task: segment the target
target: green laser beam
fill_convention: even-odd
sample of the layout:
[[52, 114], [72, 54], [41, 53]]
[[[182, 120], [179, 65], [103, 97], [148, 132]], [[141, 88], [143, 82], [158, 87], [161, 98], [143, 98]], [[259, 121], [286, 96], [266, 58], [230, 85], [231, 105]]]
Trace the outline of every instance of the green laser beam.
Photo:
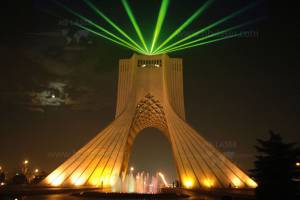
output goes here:
[[170, 1], [171, 0], [162, 0], [162, 1], [158, 17], [156, 25], [153, 36], [152, 44], [151, 46], [150, 53], [152, 53], [158, 39], [163, 23], [167, 13], [168, 8]]
[[187, 43], [180, 45], [170, 49], [171, 50], [163, 51], [165, 52], [169, 52], [173, 50], [179, 49], [183, 47], [193, 45], [191, 44], [197, 43], [201, 41], [202, 41], [218, 36], [226, 33], [230, 31], [236, 30], [237, 29], [241, 27], [239, 26], [235, 26], [230, 28], [229, 28], [219, 32], [203, 37], [200, 38]]
[[240, 36], [240, 34], [236, 34], [228, 36], [227, 36], [211, 40], [204, 42], [199, 43], [192, 45], [191, 45], [184, 47], [169, 51], [163, 53], [168, 53], [177, 51], [181, 51], [182, 50], [191, 48], [201, 46], [208, 44], [214, 43], [216, 42], [225, 40], [234, 38]]
[[132, 50], [140, 53], [145, 53], [143, 52], [138, 49], [127, 45], [123, 43], [113, 39], [98, 32], [84, 26], [77, 23], [75, 23], [73, 24], [81, 28], [82, 29], [83, 29], [96, 35], [102, 37], [106, 39], [122, 46], [128, 48]]
[[105, 33], [116, 39], [121, 42], [133, 48], [135, 47], [129, 43], [121, 38], [114, 34], [97, 24], [83, 16], [79, 14], [73, 10], [64, 5], [57, 1], [54, 2], [69, 12], [83, 20], [88, 23]]
[[194, 33], [193, 33], [186, 37], [162, 49], [161, 51], [165, 51], [183, 42], [199, 35], [227, 21], [241, 14], [258, 5], [260, 2], [256, 2], [251, 4], [250, 4], [239, 10], [217, 21], [199, 30]]
[[[243, 27], [254, 23], [261, 19], [260, 18], [258, 19], [252, 20], [245, 23], [234, 26], [223, 30], [206, 36], [204, 37], [199, 38], [195, 40], [185, 43], [181, 45], [179, 45], [170, 49], [171, 50], [177, 49], [182, 47], [190, 45], [201, 41], [209, 39], [213, 37], [219, 36], [220, 35], [225, 34], [229, 32]], [[159, 51], [158, 53], [165, 52], [170, 52], [167, 50], [163, 51]]]
[[197, 18], [207, 10], [210, 5], [215, 1], [213, 0], [208, 0], [191, 16], [177, 29], [157, 48], [154, 52], [154, 53], [161, 49], [163, 47], [170, 41], [186, 28], [188, 26]]
[[137, 22], [133, 13], [128, 2], [126, 1], [128, 0], [122, 0], [122, 3], [131, 22], [138, 36], [144, 47], [146, 52], [148, 53], [149, 51], [148, 49], [142, 33]]
[[130, 49], [137, 52], [144, 54], [145, 52], [142, 51], [137, 48], [129, 46], [123, 43], [113, 39], [96, 31], [93, 30], [78, 23], [72, 23], [75, 25], [82, 29], [83, 29], [96, 35], [106, 39], [122, 46]]
[[[214, 1], [215, 0], [208, 0], [191, 16], [182, 24], [165, 40], [158, 46], [157, 45], [170, 2], [170, 0], [162, 0], [151, 42], [150, 51], [149, 51], [141, 30], [127, 0], [121, 0], [127, 14], [142, 44], [131, 38], [126, 32], [108, 17], [93, 4], [91, 0], [84, 0], [85, 3], [98, 15], [114, 28], [121, 35], [117, 35], [77, 12], [59, 2], [59, 1], [54, 0], [54, 2], [72, 14], [91, 25], [93, 29], [79, 23], [72, 23], [82, 29], [108, 40], [119, 45], [130, 49], [136, 52], [146, 55], [157, 55], [163, 53], [178, 51], [203, 45], [213, 43], [215, 42], [232, 38], [239, 36], [242, 33], [235, 34], [227, 33], [236, 30], [262, 19], [251, 20], [245, 23], [230, 27], [215, 33], [210, 34], [205, 36], [204, 33], [209, 30], [243, 13], [257, 5], [259, 1], [248, 5], [241, 9], [216, 21], [181, 39], [175, 41], [167, 46], [165, 46], [201, 15], [205, 12]], [[198, 38], [194, 39], [192, 38], [199, 36]]]
[[114, 22], [109, 18], [93, 4], [91, 1], [87, 0], [83, 0], [86, 4], [100, 16], [106, 21], [120, 33], [131, 42], [131, 43], [137, 47], [137, 48], [142, 49], [142, 47], [133, 40], [129, 35]]

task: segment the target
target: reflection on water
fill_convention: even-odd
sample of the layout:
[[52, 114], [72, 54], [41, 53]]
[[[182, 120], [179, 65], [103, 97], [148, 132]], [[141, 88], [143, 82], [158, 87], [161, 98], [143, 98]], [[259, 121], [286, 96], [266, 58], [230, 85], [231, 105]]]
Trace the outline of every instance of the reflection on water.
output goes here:
[[[69, 195], [63, 194], [65, 195], [47, 195], [37, 196], [39, 195], [35, 196], [27, 196], [19, 197], [21, 196], [7, 197], [3, 199], [6, 200], [80, 200], [80, 198]], [[2, 200], [2, 197], [0, 197], [1, 200]]]
[[[84, 197], [82, 198], [70, 195], [64, 194], [60, 194], [58, 195], [52, 195], [34, 196], [16, 197], [9, 197], [2, 199], [5, 200], [82, 200], [100, 200], [104, 198], [90, 198]], [[131, 199], [134, 200], [140, 200], [138, 199]], [[113, 200], [119, 200], [117, 199], [113, 198], [115, 199]], [[180, 200], [184, 200], [182, 199], [177, 199]], [[153, 199], [151, 200], [155, 200], [157, 199]], [[0, 199], [2, 200], [1, 196]], [[188, 200], [190, 199], [189, 197]], [[145, 199], [140, 199], [143, 200]], [[168, 199], [163, 199], [166, 200]], [[127, 198], [126, 200], [128, 200]]]
[[[59, 195], [51, 195], [33, 196], [15, 197], [8, 197], [6, 198], [0, 197], [1, 200], [4, 199], [2, 200], [102, 200], [100, 199], [105, 200], [144, 200], [143, 198], [139, 199], [126, 199], [122, 198], [119, 199], [115, 198], [111, 199], [97, 198], [91, 198], [83, 197], [83, 198], [75, 196], [65, 194], [61, 194]], [[176, 199], [177, 200], [190, 200], [194, 199], [201, 200], [213, 200], [215, 199], [208, 198], [202, 197], [204, 198], [199, 199], [199, 196], [198, 198], [194, 198]], [[150, 199], [153, 200], [160, 200], [158, 199]], [[163, 200], [169, 200], [167, 199], [163, 198], [165, 199]]]

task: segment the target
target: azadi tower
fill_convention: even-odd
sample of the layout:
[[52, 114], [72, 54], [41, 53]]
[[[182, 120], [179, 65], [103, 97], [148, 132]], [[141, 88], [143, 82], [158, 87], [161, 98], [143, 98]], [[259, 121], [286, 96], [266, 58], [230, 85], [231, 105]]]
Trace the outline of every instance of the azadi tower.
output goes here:
[[47, 185], [59, 187], [88, 186], [92, 187], [109, 186], [113, 185], [120, 176], [124, 178], [127, 170], [132, 146], [137, 135], [144, 129], [150, 127], [159, 129], [167, 138], [172, 146], [172, 150], [176, 165], [177, 172], [183, 186], [187, 188], [226, 188], [230, 187], [241, 188], [254, 188], [258, 185], [244, 172], [206, 140], [185, 121], [185, 113], [183, 89], [183, 70], [182, 59], [176, 58], [170, 58], [166, 55], [151, 56], [135, 55], [130, 59], [122, 59], [119, 63], [119, 71], [118, 94], [115, 120], [112, 122], [93, 139], [76, 153], [62, 164], [45, 179], [43, 183]]

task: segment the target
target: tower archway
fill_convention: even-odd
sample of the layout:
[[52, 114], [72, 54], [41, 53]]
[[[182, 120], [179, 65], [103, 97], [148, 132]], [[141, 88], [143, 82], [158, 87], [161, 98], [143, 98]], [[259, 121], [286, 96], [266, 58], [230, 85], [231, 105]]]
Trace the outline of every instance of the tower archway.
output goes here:
[[151, 56], [134, 55], [131, 59], [126, 59], [120, 60], [119, 67], [119, 74], [117, 106], [115, 120], [110, 124], [93, 139], [54, 171], [45, 179], [44, 184], [55, 186], [91, 186], [93, 187], [103, 185], [109, 187], [114, 184], [116, 179], [123, 174], [126, 174], [132, 145], [136, 137], [143, 129], [151, 127], [159, 129], [168, 139], [171, 145], [178, 175], [184, 187], [189, 188], [209, 188], [213, 187], [218, 188], [226, 188], [230, 186], [241, 188], [252, 188], [256, 187], [256, 183], [243, 171], [207, 141], [185, 121], [185, 114], [183, 93], [182, 64], [182, 59], [169, 58], [167, 55]]
[[141, 131], [136, 137], [132, 146], [129, 161], [128, 168], [129, 172], [132, 166], [135, 173], [139, 173], [143, 172], [147, 174], [155, 176], [160, 171], [165, 177], [167, 182], [171, 183], [175, 180], [179, 180], [178, 177], [175, 160], [173, 156], [172, 149], [171, 145], [168, 139], [159, 129], [153, 128], [146, 128]]

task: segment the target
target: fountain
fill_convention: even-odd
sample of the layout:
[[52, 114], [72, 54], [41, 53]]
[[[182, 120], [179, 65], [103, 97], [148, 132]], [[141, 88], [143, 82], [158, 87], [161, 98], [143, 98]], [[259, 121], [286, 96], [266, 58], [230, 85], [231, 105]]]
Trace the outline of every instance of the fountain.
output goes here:
[[154, 176], [150, 176], [149, 173], [143, 173], [145, 172], [138, 173], [134, 176], [133, 172], [132, 171], [128, 174], [127, 174], [123, 180], [122, 179], [121, 177], [116, 177], [114, 182], [112, 184], [111, 190], [112, 192], [121, 193], [132, 193], [151, 194], [155, 194], [159, 192], [159, 181], [158, 179], [159, 173]]

